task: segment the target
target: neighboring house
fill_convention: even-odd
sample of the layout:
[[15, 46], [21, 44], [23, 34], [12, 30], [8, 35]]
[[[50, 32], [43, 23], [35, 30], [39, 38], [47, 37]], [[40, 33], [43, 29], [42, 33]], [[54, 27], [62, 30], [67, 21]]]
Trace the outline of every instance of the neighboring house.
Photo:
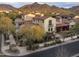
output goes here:
[[79, 16], [75, 16], [74, 19], [75, 22], [78, 23], [79, 23]]
[[75, 19], [79, 19], [79, 15], [78, 15], [73, 18]]
[[44, 16], [44, 14], [40, 13], [35, 13], [35, 15]]
[[5, 13], [9, 13], [13, 10], [0, 10], [0, 13], [5, 12]]
[[31, 16], [29, 16], [25, 14], [23, 14], [22, 17], [23, 20], [26, 21], [30, 21], [34, 18]]
[[30, 17], [35, 17], [35, 14], [30, 14], [32, 13], [26, 15]]
[[73, 20], [71, 20], [69, 24], [70, 27], [68, 28], [71, 28], [77, 23]]

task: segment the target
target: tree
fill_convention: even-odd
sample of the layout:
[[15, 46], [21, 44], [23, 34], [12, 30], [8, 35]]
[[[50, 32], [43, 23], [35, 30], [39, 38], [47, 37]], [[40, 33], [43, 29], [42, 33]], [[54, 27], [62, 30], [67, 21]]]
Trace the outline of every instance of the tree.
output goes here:
[[[28, 45], [31, 45], [32, 44], [32, 38], [34, 37], [32, 35], [31, 27], [25, 25], [21, 26], [20, 30], [19, 30], [19, 32], [18, 32], [18, 37], [21, 37], [20, 40], [19, 40], [21, 44], [23, 44], [24, 45], [27, 42]], [[28, 42], [27, 41], [28, 41]], [[24, 42], [25, 42], [25, 43]]]
[[6, 13], [2, 12], [1, 14], [0, 12], [0, 17], [6, 16]]
[[16, 12], [11, 12], [6, 15], [9, 17], [14, 21], [17, 17], [22, 17]]
[[28, 45], [29, 43], [29, 45], [33, 44], [34, 40], [35, 41], [39, 42], [43, 40], [44, 33], [44, 29], [40, 26], [39, 25], [35, 25], [29, 26], [30, 25], [26, 26], [25, 25], [21, 27], [19, 32], [20, 34], [21, 37], [22, 35], [23, 39], [26, 39]]
[[[11, 19], [7, 17], [1, 16], [0, 21], [0, 31], [1, 39], [2, 39], [3, 36], [4, 38], [4, 34], [8, 35], [8, 33], [12, 33], [16, 30], [14, 30], [14, 25], [12, 24], [12, 20]], [[0, 50], [1, 52], [1, 48]], [[2, 41], [3, 40], [1, 40], [1, 41]], [[0, 43], [0, 45], [1, 45], [1, 44]]]
[[39, 42], [39, 41], [43, 40], [44, 34], [45, 36], [44, 32], [44, 28], [41, 26], [37, 25], [33, 25], [32, 27], [32, 31], [33, 39]]
[[79, 33], [79, 24], [78, 23], [74, 25], [70, 30], [71, 32], [78, 35]]
[[[15, 28], [12, 22], [14, 22], [8, 17], [1, 17], [0, 20], [0, 30], [1, 32], [5, 32], [9, 33], [10, 32], [11, 33], [15, 31]], [[2, 29], [3, 29], [3, 30], [2, 31]]]

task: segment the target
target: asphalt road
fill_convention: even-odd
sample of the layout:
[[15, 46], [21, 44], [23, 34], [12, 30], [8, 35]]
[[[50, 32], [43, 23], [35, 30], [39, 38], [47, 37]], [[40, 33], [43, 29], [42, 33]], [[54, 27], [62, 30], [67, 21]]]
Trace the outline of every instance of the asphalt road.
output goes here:
[[34, 53], [28, 55], [22, 56], [25, 57], [70, 57], [78, 53], [79, 53], [79, 41], [75, 42], [69, 43], [68, 44], [59, 46], [57, 47], [52, 48], [42, 51]]

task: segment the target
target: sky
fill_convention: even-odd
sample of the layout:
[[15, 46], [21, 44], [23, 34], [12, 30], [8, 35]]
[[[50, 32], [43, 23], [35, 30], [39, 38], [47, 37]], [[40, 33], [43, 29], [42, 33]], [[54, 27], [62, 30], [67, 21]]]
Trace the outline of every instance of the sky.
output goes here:
[[[69, 8], [73, 6], [78, 6], [79, 4], [78, 2], [37, 2], [40, 4], [45, 4], [43, 3], [50, 5], [50, 6], [54, 5], [58, 7]], [[30, 4], [35, 2], [12, 2], [14, 3], [10, 2], [2, 2], [4, 3], [0, 3], [1, 4], [9, 4], [17, 8], [22, 7], [24, 5]]]

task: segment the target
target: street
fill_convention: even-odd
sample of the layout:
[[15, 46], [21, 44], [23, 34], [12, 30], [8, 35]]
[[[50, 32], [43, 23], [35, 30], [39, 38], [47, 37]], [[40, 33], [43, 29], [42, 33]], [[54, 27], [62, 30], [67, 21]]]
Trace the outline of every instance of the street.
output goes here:
[[70, 57], [78, 53], [79, 53], [79, 41], [74, 42], [70, 43], [69, 43], [65, 45], [63, 45], [56, 47], [45, 50], [38, 52], [27, 55], [24, 56], [27, 57], [25, 56], [30, 57]]

